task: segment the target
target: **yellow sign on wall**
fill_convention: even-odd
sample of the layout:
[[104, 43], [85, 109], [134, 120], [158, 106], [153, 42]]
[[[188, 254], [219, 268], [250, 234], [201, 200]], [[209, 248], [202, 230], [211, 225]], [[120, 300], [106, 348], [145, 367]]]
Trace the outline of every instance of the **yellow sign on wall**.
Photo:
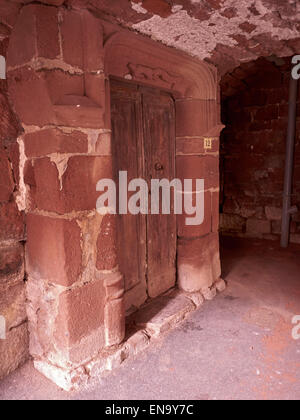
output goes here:
[[205, 150], [212, 149], [212, 143], [213, 139], [211, 138], [204, 138], [204, 148]]

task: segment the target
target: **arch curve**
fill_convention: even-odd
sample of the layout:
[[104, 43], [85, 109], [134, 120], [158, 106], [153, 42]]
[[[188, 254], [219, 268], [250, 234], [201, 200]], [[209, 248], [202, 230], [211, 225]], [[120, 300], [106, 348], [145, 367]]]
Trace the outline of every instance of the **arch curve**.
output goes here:
[[217, 100], [217, 72], [215, 68], [206, 63], [194, 59], [186, 54], [157, 43], [145, 37], [137, 35], [128, 31], [123, 30], [115, 33], [106, 41], [104, 48], [105, 60], [105, 73], [110, 76], [115, 76], [138, 82], [145, 83], [154, 86], [173, 91], [175, 95], [181, 98], [189, 98], [207, 100]]

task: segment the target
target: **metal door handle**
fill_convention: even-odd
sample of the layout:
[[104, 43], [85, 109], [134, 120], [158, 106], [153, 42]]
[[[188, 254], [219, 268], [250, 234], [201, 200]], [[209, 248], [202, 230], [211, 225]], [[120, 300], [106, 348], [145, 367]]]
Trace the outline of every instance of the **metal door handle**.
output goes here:
[[164, 169], [163, 165], [160, 163], [156, 163], [155, 165], [155, 169], [156, 171], [160, 171]]

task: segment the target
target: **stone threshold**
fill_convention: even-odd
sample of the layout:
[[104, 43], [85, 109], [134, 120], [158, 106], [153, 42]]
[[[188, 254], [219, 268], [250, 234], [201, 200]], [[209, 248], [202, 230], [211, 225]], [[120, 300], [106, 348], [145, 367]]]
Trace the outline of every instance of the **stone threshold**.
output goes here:
[[117, 368], [126, 360], [138, 354], [144, 350], [155, 340], [174, 328], [180, 323], [192, 312], [196, 310], [203, 304], [205, 300], [211, 300], [216, 296], [217, 292], [225, 291], [226, 285], [225, 280], [219, 279], [213, 286], [200, 292], [192, 293], [188, 293], [177, 289], [173, 289], [164, 294], [145, 303], [140, 309], [129, 316], [126, 321], [126, 338], [122, 344], [102, 351], [97, 357], [87, 363], [83, 366], [73, 370], [64, 370], [60, 368], [43, 361], [34, 361], [35, 368], [58, 386], [66, 391], [72, 391], [88, 384], [89, 379], [102, 376], [104, 372], [111, 371]]

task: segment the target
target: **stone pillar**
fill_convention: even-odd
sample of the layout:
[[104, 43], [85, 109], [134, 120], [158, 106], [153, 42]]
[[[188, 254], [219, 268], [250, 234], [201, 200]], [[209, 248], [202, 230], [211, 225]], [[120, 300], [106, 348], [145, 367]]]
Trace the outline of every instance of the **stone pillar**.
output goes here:
[[26, 301], [24, 276], [24, 250], [25, 228], [24, 213], [19, 211], [16, 202], [18, 186], [18, 146], [17, 139], [21, 129], [8, 103], [6, 84], [5, 80], [0, 80], [0, 380], [26, 361], [29, 356], [28, 351], [28, 336], [26, 308]]
[[176, 131], [176, 154], [177, 176], [181, 179], [204, 179], [204, 220], [202, 224], [197, 226], [187, 226], [185, 220], [188, 215], [184, 214], [178, 217], [178, 283], [180, 288], [188, 292], [196, 292], [201, 291], [208, 298], [212, 297], [211, 288], [221, 275], [220, 263], [218, 230], [219, 222], [219, 134], [222, 128], [219, 122], [217, 100], [185, 99], [176, 101], [177, 126]]
[[107, 82], [104, 72], [102, 28], [98, 20], [85, 11], [73, 11], [34, 4], [23, 7], [10, 41], [8, 56], [9, 89], [11, 100], [24, 128], [24, 136], [20, 139], [22, 199], [27, 215], [26, 269], [28, 276], [27, 291], [30, 338], [30, 352], [34, 359], [35, 367], [63, 388], [69, 390], [85, 379], [83, 364], [88, 362], [106, 347], [120, 343], [124, 337], [125, 321], [123, 280], [117, 268], [114, 217], [107, 215], [99, 215], [96, 211], [97, 192], [96, 185], [101, 178], [113, 178], [109, 113], [106, 108]]

